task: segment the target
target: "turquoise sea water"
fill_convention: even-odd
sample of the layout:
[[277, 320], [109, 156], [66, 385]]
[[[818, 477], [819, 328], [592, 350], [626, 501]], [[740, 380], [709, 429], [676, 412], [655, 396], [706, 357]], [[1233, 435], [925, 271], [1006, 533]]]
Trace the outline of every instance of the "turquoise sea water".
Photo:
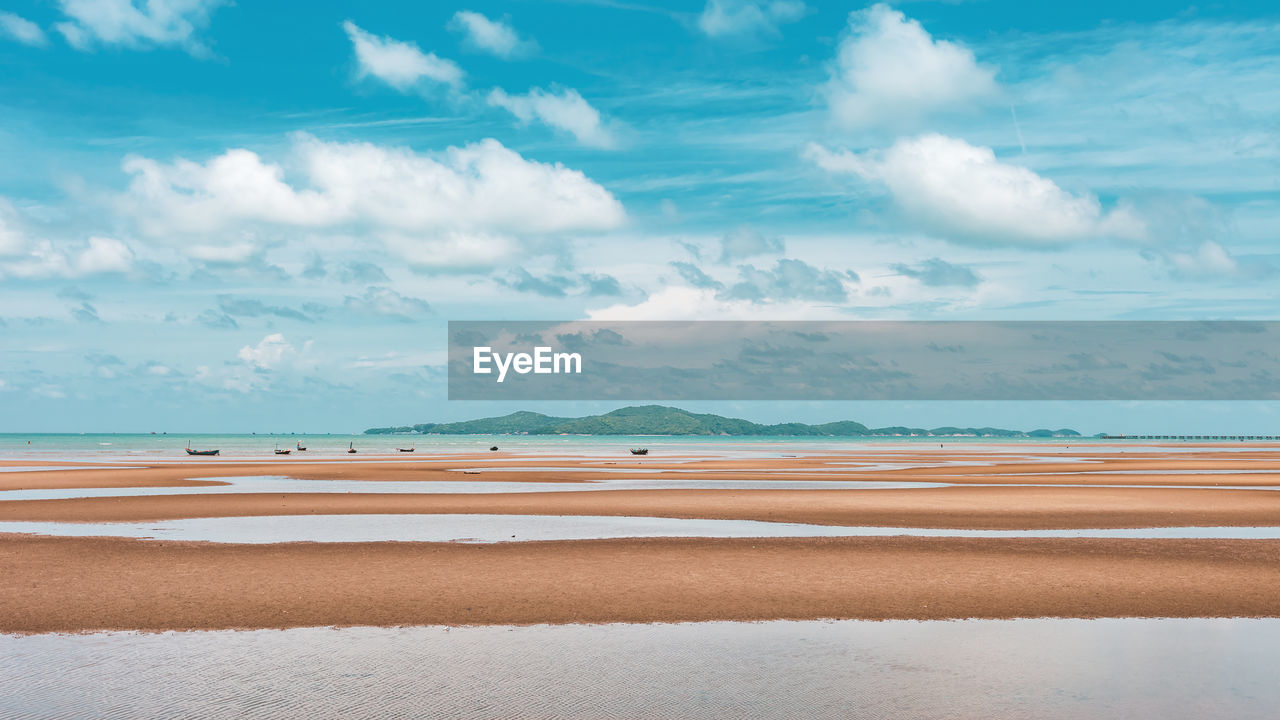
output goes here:
[[[354, 446], [359, 454], [413, 458], [428, 454], [448, 454], [486, 452], [495, 444], [503, 451], [540, 454], [627, 454], [631, 447], [648, 447], [654, 453], [736, 454], [741, 453], [804, 453], [892, 446], [931, 447], [1034, 445], [1040, 447], [1114, 446], [1114, 442], [1087, 438], [1058, 439], [1000, 438], [832, 438], [745, 436], [578, 436], [542, 435], [382, 435], [312, 434], [38, 434], [0, 434], [0, 459], [20, 459], [120, 461], [135, 459], [187, 458], [183, 448], [220, 449], [222, 458], [261, 458], [273, 455], [274, 448], [293, 449], [296, 457], [346, 457], [348, 448]], [[415, 454], [399, 453], [398, 448], [415, 448]], [[300, 441], [308, 450], [299, 454], [295, 448]]]
[[[274, 456], [274, 448], [293, 450], [293, 458], [349, 457], [348, 447], [355, 447], [357, 455], [414, 459], [424, 455], [486, 452], [495, 444], [503, 451], [524, 454], [571, 455], [628, 455], [629, 448], [650, 447], [651, 456], [676, 454], [751, 455], [809, 454], [843, 450], [870, 450], [908, 447], [912, 449], [1001, 448], [1037, 447], [1037, 453], [1086, 448], [1099, 452], [1134, 451], [1150, 447], [1152, 442], [1133, 440], [1121, 441], [1092, 438], [863, 437], [844, 438], [777, 436], [644, 436], [513, 435], [228, 434], [36, 433], [0, 433], [0, 460], [79, 460], [103, 462], [126, 462], [132, 459], [188, 458], [183, 448], [219, 449], [221, 458], [258, 459]], [[1190, 451], [1199, 444], [1177, 441], [1160, 441], [1162, 449], [1181, 446]], [[1234, 448], [1251, 449], [1278, 443], [1242, 442], [1229, 444]], [[415, 448], [415, 454], [400, 453], [398, 448]], [[295, 450], [298, 443], [307, 448], [305, 452]]]

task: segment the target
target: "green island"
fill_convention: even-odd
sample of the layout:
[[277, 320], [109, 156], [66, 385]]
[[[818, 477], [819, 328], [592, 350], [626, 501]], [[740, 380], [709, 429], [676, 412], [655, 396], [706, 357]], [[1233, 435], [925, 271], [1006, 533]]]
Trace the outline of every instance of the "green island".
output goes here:
[[966, 437], [1055, 438], [1081, 437], [1080, 433], [1070, 429], [1020, 431], [989, 427], [974, 428], [944, 427], [929, 429], [897, 426], [872, 428], [854, 421], [839, 421], [815, 425], [802, 423], [761, 424], [742, 419], [690, 412], [676, 407], [649, 405], [622, 408], [603, 414], [575, 418], [550, 416], [523, 410], [503, 416], [448, 423], [431, 423], [366, 429], [365, 434], [430, 434], [451, 435], [474, 434], [583, 435], [689, 435], [850, 437], [883, 436]]

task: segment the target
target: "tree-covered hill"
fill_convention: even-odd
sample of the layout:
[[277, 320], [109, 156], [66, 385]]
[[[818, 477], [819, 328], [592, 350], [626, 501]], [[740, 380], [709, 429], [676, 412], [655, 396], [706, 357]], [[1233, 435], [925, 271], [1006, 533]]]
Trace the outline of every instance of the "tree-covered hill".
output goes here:
[[855, 421], [843, 421], [814, 425], [799, 423], [765, 424], [711, 414], [699, 414], [672, 407], [650, 405], [621, 408], [605, 414], [574, 418], [555, 417], [527, 411], [516, 412], [505, 416], [450, 423], [427, 423], [408, 426], [372, 428], [365, 434], [419, 433], [424, 434], [503, 434], [648, 435], [808, 436], [817, 437], [912, 436], [1049, 437], [1079, 437], [1079, 433], [1071, 429], [1021, 431], [987, 427], [979, 428], [942, 427], [933, 429], [901, 427], [871, 428]]

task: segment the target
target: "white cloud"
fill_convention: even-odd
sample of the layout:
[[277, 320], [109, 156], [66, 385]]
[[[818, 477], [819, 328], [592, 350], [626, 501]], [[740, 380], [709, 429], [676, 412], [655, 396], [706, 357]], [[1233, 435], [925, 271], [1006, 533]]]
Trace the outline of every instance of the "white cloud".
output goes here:
[[492, 20], [482, 14], [471, 11], [463, 10], [455, 13], [449, 24], [449, 29], [463, 33], [468, 44], [476, 48], [490, 53], [498, 57], [506, 59], [528, 55], [536, 49], [536, 43], [520, 37], [508, 22], [501, 20]]
[[191, 259], [213, 264], [240, 265], [260, 257], [263, 250], [263, 246], [248, 242], [236, 242], [225, 244], [200, 244], [187, 246], [184, 251]]
[[1175, 273], [1181, 276], [1196, 278], [1229, 277], [1240, 274], [1241, 269], [1236, 259], [1231, 256], [1226, 249], [1217, 242], [1205, 241], [1193, 252], [1170, 252], [1165, 257]]
[[796, 21], [803, 17], [807, 9], [804, 3], [797, 0], [774, 0], [770, 2], [759, 2], [752, 0], [708, 0], [697, 21], [698, 28], [707, 35], [713, 37], [752, 35], [778, 32], [779, 25]]
[[594, 321], [634, 321], [647, 320], [666, 321], [689, 320], [789, 320], [848, 319], [848, 315], [837, 306], [827, 303], [817, 303], [794, 299], [778, 302], [759, 303], [748, 300], [725, 298], [714, 289], [683, 286], [670, 286], [662, 289], [636, 304], [621, 303], [586, 312], [588, 319]]
[[1173, 276], [1196, 281], [1213, 281], [1213, 279], [1258, 279], [1272, 277], [1276, 271], [1275, 267], [1262, 261], [1242, 265], [1221, 244], [1211, 240], [1206, 240], [1193, 250], [1183, 251], [1157, 251], [1155, 255], [1146, 254], [1148, 259], [1158, 258], [1164, 260]]
[[780, 254], [785, 252], [785, 243], [782, 238], [766, 236], [747, 226], [741, 226], [726, 234], [721, 239], [721, 251], [720, 262], [725, 263], [764, 254]]
[[352, 43], [356, 56], [359, 78], [373, 76], [402, 91], [406, 91], [424, 78], [456, 88], [463, 84], [463, 72], [453, 61], [423, 52], [414, 44], [374, 35], [365, 31], [348, 19], [342, 25]]
[[124, 242], [110, 238], [91, 236], [85, 245], [56, 245], [48, 239], [33, 240], [27, 237], [18, 227], [16, 212], [6, 200], [0, 197], [0, 276], [34, 279], [57, 277], [71, 278], [97, 274], [129, 272], [133, 267], [134, 253]]
[[202, 164], [181, 159], [169, 164], [131, 155], [122, 167], [134, 177], [122, 201], [148, 234], [163, 236], [175, 233], [217, 233], [247, 221], [302, 227], [366, 226], [389, 231], [481, 235], [489, 233], [539, 234], [610, 229], [619, 226], [626, 218], [622, 207], [612, 194], [577, 170], [529, 160], [491, 139], [428, 156], [408, 149], [361, 143], [325, 142], [306, 134], [294, 135], [293, 161], [298, 179], [290, 181], [282, 165], [266, 161], [250, 150], [232, 149]]
[[266, 336], [255, 346], [244, 345], [236, 355], [240, 360], [261, 369], [270, 370], [297, 358], [299, 352], [285, 338], [282, 333], [274, 333]]
[[163, 46], [179, 46], [196, 55], [208, 54], [208, 50], [196, 36], [197, 31], [207, 25], [212, 12], [228, 0], [146, 0], [140, 3], [136, 0], [61, 0], [61, 11], [70, 19], [55, 26], [73, 47], [84, 50], [89, 49], [96, 43], [132, 47]]
[[134, 253], [125, 243], [111, 238], [89, 237], [88, 247], [75, 257], [73, 265], [75, 276], [106, 273], [126, 273], [133, 267]]
[[812, 144], [806, 154], [821, 167], [833, 173], [846, 173], [883, 184], [908, 219], [951, 239], [984, 244], [1019, 244], [1031, 246], [1051, 246], [1089, 238], [1104, 237], [1139, 239], [1145, 234], [1145, 226], [1136, 215], [1123, 208], [1105, 212], [1093, 194], [1073, 194], [1029, 169], [999, 161], [990, 148], [972, 146], [962, 140], [934, 134], [900, 140], [886, 150], [858, 154], [847, 151], [832, 152]]
[[587, 312], [588, 319], [595, 321], [679, 320], [730, 319], [758, 319], [758, 312], [751, 302], [718, 300], [714, 290], [679, 286], [673, 286], [658, 291], [637, 304], [620, 303], [603, 308]]
[[600, 113], [588, 103], [575, 89], [563, 88], [558, 93], [535, 88], [523, 95], [510, 95], [498, 87], [488, 95], [488, 104], [504, 108], [524, 123], [538, 120], [554, 128], [569, 132], [583, 145], [597, 148], [608, 149], [617, 147], [617, 138], [602, 122]]
[[27, 241], [23, 234], [18, 227], [17, 212], [6, 199], [0, 197], [0, 257], [12, 256], [25, 253], [27, 249]]
[[384, 239], [388, 248], [403, 258], [414, 268], [427, 271], [478, 271], [510, 264], [528, 255], [527, 249], [521, 242], [510, 236], [490, 233], [447, 232], [428, 236], [411, 236], [393, 232]]
[[824, 89], [833, 117], [838, 124], [853, 129], [877, 125], [908, 122], [940, 109], [968, 104], [996, 93], [995, 68], [978, 64], [970, 50], [954, 43], [932, 38], [918, 22], [883, 4], [850, 14], [848, 31], [842, 36], [829, 80]]
[[21, 43], [34, 46], [43, 46], [47, 44], [47, 38], [43, 30], [36, 24], [16, 14], [9, 12], [0, 11], [0, 35], [5, 35]]
[[403, 295], [388, 287], [380, 286], [372, 286], [367, 288], [362, 296], [345, 296], [344, 307], [354, 312], [375, 315], [385, 315], [407, 321], [418, 320], [432, 312], [428, 303], [420, 298]]

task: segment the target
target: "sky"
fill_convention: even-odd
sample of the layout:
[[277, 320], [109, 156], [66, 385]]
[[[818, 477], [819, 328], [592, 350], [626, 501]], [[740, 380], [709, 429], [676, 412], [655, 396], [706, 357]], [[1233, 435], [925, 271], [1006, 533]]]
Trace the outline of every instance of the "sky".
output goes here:
[[[577, 401], [522, 404], [446, 401], [445, 348], [447, 320], [685, 320], [1132, 320], [1273, 319], [1280, 290], [1280, 10], [1268, 2], [914, 2], [891, 4], [725, 0], [705, 2], [230, 3], [218, 0], [8, 0], [0, 10], [0, 431], [339, 431], [485, 416], [527, 408], [564, 416], [608, 410], [617, 404]], [[1277, 432], [1276, 403], [684, 403], [686, 407], [769, 422], [855, 419], [871, 424], [1075, 427], [1085, 432]]]

